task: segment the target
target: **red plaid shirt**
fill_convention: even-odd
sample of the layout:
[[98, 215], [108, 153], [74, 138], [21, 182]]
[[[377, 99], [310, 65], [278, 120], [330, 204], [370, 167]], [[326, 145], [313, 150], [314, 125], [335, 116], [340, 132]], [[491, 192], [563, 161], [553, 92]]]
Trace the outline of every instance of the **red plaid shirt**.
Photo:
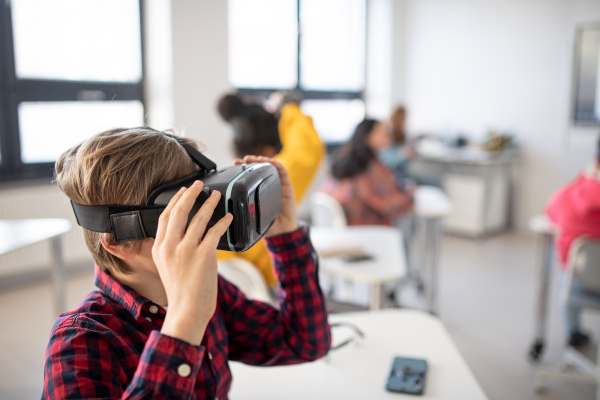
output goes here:
[[90, 293], [77, 309], [59, 316], [53, 327], [46, 355], [43, 399], [226, 399], [232, 380], [228, 360], [234, 360], [253, 365], [283, 365], [315, 360], [325, 355], [330, 347], [330, 334], [325, 303], [318, 281], [316, 256], [309, 239], [306, 227], [301, 227], [297, 231], [268, 239], [267, 244], [273, 258], [281, 285], [280, 294], [280, 310], [260, 302], [247, 299], [234, 285], [219, 276], [217, 309], [208, 326], [200, 346], [195, 346], [160, 333], [167, 311], [96, 268], [96, 285], [100, 290]]

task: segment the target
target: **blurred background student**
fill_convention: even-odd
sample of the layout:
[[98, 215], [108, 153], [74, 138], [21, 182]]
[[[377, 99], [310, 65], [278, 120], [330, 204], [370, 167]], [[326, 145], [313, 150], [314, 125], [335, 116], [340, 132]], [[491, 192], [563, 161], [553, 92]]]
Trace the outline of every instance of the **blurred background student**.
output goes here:
[[[583, 171], [574, 181], [557, 191], [548, 204], [546, 211], [547, 215], [558, 228], [559, 232], [557, 239], [557, 248], [562, 267], [566, 274], [567, 263], [570, 247], [574, 240], [582, 236], [587, 236], [600, 238], [600, 139], [597, 146], [597, 155], [595, 161]], [[581, 308], [571, 305], [566, 305], [563, 311], [570, 345], [579, 346], [586, 344], [589, 340], [589, 336], [581, 331], [580, 320]], [[584, 292], [595, 297], [600, 301], [600, 293], [591, 292], [583, 287], [582, 283], [574, 281], [572, 285], [573, 290]]]
[[398, 179], [402, 179], [408, 177], [408, 169], [410, 161], [416, 156], [415, 148], [408, 142], [405, 125], [406, 123], [406, 108], [403, 106], [397, 106], [393, 111], [390, 117], [391, 129], [391, 144], [387, 147], [379, 151], [378, 155], [381, 161], [390, 169], [395, 172]]
[[[311, 118], [303, 114], [299, 106], [300, 98], [295, 92], [276, 92], [269, 98], [269, 105], [273, 112], [269, 112], [261, 105], [250, 101], [237, 94], [227, 94], [220, 98], [217, 105], [218, 112], [223, 119], [230, 124], [234, 134], [233, 145], [236, 156], [240, 158], [246, 155], [258, 155], [273, 157], [282, 163], [287, 169], [294, 187], [297, 205], [303, 199], [325, 155], [324, 146], [315, 129]], [[227, 259], [235, 256], [244, 258], [258, 268], [271, 288], [277, 285], [277, 279], [274, 274], [270, 257], [264, 243], [261, 241], [244, 253], [235, 253], [219, 251], [218, 259]]]
[[389, 132], [385, 124], [373, 119], [366, 119], [358, 124], [350, 140], [339, 148], [332, 157], [331, 166], [331, 177], [322, 184], [321, 190], [335, 198], [341, 205], [344, 210], [349, 225], [386, 225], [393, 226], [398, 218], [412, 211], [413, 203], [412, 193], [406, 192], [398, 185], [393, 172], [377, 159], [377, 153], [390, 145], [391, 140]]

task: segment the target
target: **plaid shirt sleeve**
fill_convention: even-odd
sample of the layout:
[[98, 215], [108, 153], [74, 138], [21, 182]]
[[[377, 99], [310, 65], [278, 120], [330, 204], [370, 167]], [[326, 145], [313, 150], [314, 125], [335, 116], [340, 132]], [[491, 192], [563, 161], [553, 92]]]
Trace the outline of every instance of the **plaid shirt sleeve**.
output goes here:
[[81, 320], [75, 315], [61, 323], [53, 333], [47, 351], [43, 399], [188, 399], [192, 397], [196, 378], [204, 352], [203, 346], [194, 346], [174, 338], [153, 331], [147, 341], [131, 383], [123, 390], [127, 375], [121, 365], [128, 362], [120, 357], [124, 353], [121, 344], [114, 338], [97, 329], [93, 321]]
[[279, 299], [280, 303], [280, 311], [264, 303], [248, 299], [233, 285], [222, 279], [219, 295], [221, 308], [229, 336], [229, 359], [253, 365], [283, 365], [315, 360], [322, 357], [328, 352], [331, 340], [325, 301], [319, 285], [317, 257], [309, 238], [307, 226], [302, 226], [296, 231], [267, 239], [267, 245], [272, 257], [280, 283]]

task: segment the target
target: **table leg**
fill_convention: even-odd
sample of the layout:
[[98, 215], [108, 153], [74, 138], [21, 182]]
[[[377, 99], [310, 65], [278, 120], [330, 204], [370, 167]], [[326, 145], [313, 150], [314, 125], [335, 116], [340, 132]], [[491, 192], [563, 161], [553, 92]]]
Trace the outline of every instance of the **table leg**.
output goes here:
[[424, 277], [426, 272], [427, 256], [427, 249], [429, 232], [426, 218], [417, 217], [416, 221], [415, 244], [413, 251], [413, 256], [411, 262], [411, 267], [409, 271], [409, 279], [414, 282], [419, 293], [423, 294], [425, 290]]
[[55, 298], [55, 309], [58, 314], [62, 313], [66, 311], [66, 290], [65, 267], [63, 258], [61, 238], [62, 237], [58, 236], [50, 240], [51, 247], [52, 269], [51, 271]]
[[381, 309], [381, 292], [382, 284], [378, 283], [372, 285], [371, 292], [371, 299], [370, 310], [376, 310]]
[[529, 353], [529, 357], [531, 361], [538, 361], [543, 353], [548, 326], [548, 320], [549, 288], [552, 272], [552, 263], [554, 251], [553, 246], [553, 235], [549, 234], [543, 234], [540, 238], [538, 246], [540, 254], [539, 261], [540, 283], [536, 321], [536, 337]]
[[433, 314], [437, 314], [437, 308], [438, 274], [440, 253], [441, 229], [440, 218], [429, 218], [426, 220], [428, 235], [427, 268], [428, 275], [427, 302], [427, 310]]

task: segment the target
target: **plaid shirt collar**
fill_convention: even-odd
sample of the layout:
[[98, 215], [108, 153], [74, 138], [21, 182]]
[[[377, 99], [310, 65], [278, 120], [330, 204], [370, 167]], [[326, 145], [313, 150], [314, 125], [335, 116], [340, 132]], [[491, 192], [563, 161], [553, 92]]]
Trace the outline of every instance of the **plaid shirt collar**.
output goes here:
[[95, 285], [107, 296], [118, 303], [132, 314], [136, 318], [142, 314], [142, 310], [148, 308], [143, 306], [153, 304], [150, 300], [141, 295], [129, 286], [120, 283], [112, 277], [109, 273], [102, 270], [96, 264], [95, 269]]

